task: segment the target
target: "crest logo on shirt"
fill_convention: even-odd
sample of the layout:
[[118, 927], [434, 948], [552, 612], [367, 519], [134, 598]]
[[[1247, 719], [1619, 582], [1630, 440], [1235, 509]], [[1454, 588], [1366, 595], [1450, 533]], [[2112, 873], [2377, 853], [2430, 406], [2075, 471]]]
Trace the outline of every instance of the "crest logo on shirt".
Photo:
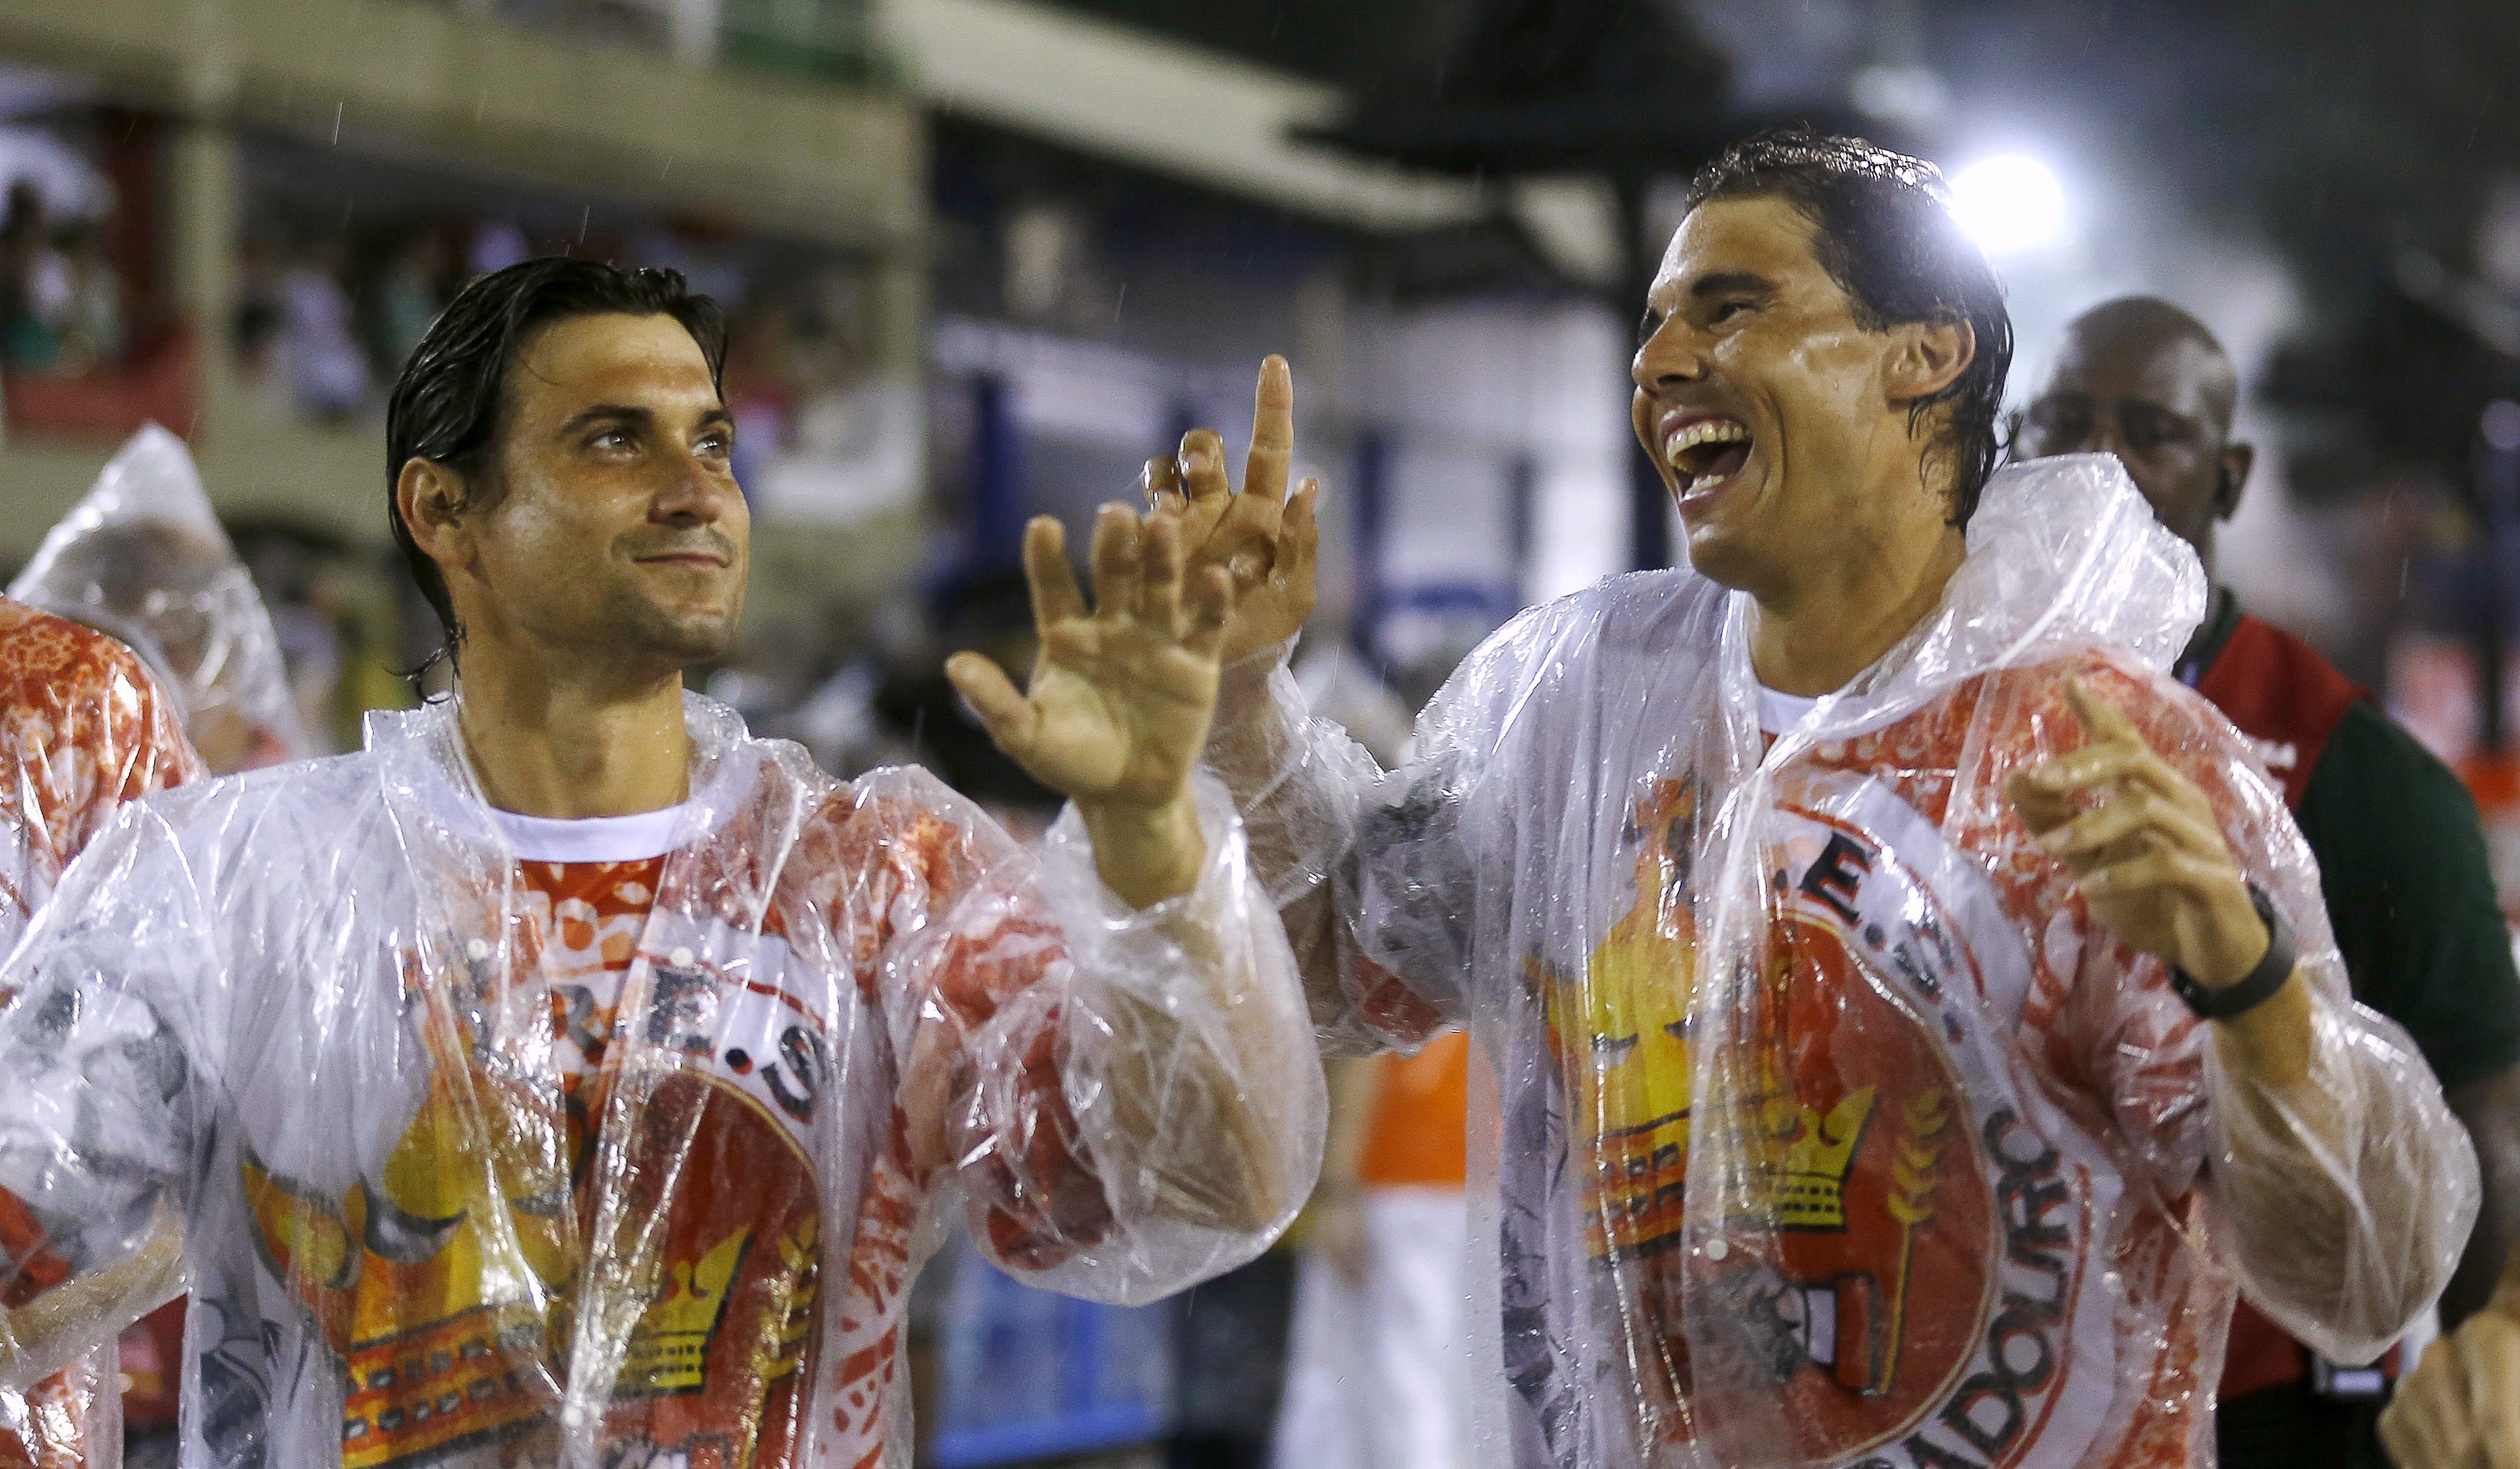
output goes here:
[[[1636, 807], [1638, 898], [1573, 976], [1532, 960], [1563, 1076], [1590, 1255], [1634, 1287], [1628, 1329], [1659, 1337], [1630, 1359], [1673, 1364], [1643, 1395], [1663, 1441], [1785, 1445], [1778, 1462], [1881, 1469], [1998, 1469], [2073, 1463], [2095, 1430], [2112, 1385], [2113, 1322], [2092, 1255], [2093, 1223], [2115, 1192], [2091, 1144], [2013, 1078], [2004, 1044], [2030, 987], [2029, 955], [1979, 871], [1884, 787], [1850, 776], [1803, 781], [1774, 814], [1768, 929], [1754, 1018], [1725, 1018], [1726, 1066], [1699, 1076], [1689, 1002], [1699, 955], [1683, 875], [1695, 794], [1687, 782], [1664, 783]], [[1687, 1209], [1691, 1133], [1723, 1142], [1724, 1208]], [[1691, 1094], [1710, 1083], [1736, 1093], [1720, 1100]]]
[[[513, 981], [486, 945], [462, 949], [470, 966], [431, 996], [416, 956], [406, 986], [440, 1014], [422, 1030], [433, 1061], [427, 1095], [379, 1170], [337, 1194], [301, 1185], [246, 1149], [242, 1180], [265, 1262], [304, 1307], [343, 1371], [343, 1469], [391, 1469], [547, 1430], [569, 1373], [579, 1311], [623, 1322], [602, 1434], [608, 1451], [639, 1462], [631, 1445], [727, 1469], [786, 1463], [801, 1434], [804, 1378], [819, 1302], [820, 1202], [804, 1142], [824, 1071], [818, 1026], [783, 989], [731, 982], [680, 947], [631, 963], [648, 916], [639, 908], [602, 913], [574, 897], [558, 905], [551, 946], [526, 952]], [[625, 1052], [643, 1068], [632, 1087], [619, 1081]]]

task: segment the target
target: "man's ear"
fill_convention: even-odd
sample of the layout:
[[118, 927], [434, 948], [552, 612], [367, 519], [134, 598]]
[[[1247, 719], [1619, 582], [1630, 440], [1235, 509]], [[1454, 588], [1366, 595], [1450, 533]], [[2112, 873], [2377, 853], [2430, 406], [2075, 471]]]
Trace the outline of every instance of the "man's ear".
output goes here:
[[2224, 449], [2213, 506], [2216, 521], [2228, 521], [2236, 511], [2255, 459], [2254, 445], [2246, 443], [2231, 443]]
[[1887, 366], [1887, 392], [1893, 404], [1904, 405], [1930, 398], [1948, 389], [1974, 361], [1976, 346], [1973, 329], [1966, 321], [1907, 323], [1892, 329], [1896, 339]]
[[395, 479], [395, 507], [416, 546], [443, 569], [468, 564], [472, 558], [471, 533], [463, 515], [470, 505], [469, 489], [462, 476], [441, 463], [416, 456], [406, 461]]

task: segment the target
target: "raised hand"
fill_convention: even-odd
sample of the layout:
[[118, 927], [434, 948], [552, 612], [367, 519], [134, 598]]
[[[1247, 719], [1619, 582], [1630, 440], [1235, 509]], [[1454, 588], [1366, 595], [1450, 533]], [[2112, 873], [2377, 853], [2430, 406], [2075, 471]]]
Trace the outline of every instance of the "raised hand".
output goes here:
[[1273, 355], [1264, 360], [1256, 392], [1254, 428], [1239, 492], [1228, 482], [1222, 437], [1209, 429], [1193, 430], [1182, 439], [1178, 457], [1148, 460], [1142, 483], [1153, 512], [1179, 518], [1191, 574], [1219, 567], [1230, 574], [1235, 597], [1219, 652], [1227, 666], [1284, 642], [1299, 631], [1315, 606], [1319, 484], [1309, 477], [1290, 500], [1287, 492], [1292, 455], [1293, 389], [1285, 359]]
[[2093, 918], [2124, 941], [2186, 971], [2210, 987], [2243, 979], [2265, 953], [2269, 936], [2204, 793], [2151, 748], [2127, 713], [2069, 678], [2065, 697], [2090, 738], [2085, 747], [2017, 773], [2010, 786], [2016, 808], [2041, 845], [2069, 868]]
[[[2015, 808], [2046, 850], [2068, 867], [2093, 920], [2123, 941], [2184, 971], [2209, 989], [2237, 984], [2263, 961], [2272, 941], [2204, 792], [2152, 749], [2128, 714], [2072, 678], [2064, 693], [2090, 738], [2087, 746], [2015, 773], [2009, 787]], [[2309, 1075], [2314, 1034], [2309, 991], [2297, 981], [2285, 984], [2270, 999], [2214, 1026], [2226, 1056], [2245, 1072], [2277, 1085], [2292, 1086]]]
[[1026, 689], [1019, 693], [1004, 669], [979, 653], [959, 653], [946, 665], [949, 677], [981, 717], [997, 746], [1036, 779], [1074, 800], [1091, 832], [1102, 876], [1121, 896], [1141, 905], [1190, 890], [1205, 854], [1188, 784], [1213, 718], [1219, 676], [1219, 651], [1233, 599], [1231, 578], [1215, 568], [1185, 574], [1181, 523], [1162, 513], [1144, 521], [1123, 506], [1106, 506], [1097, 520], [1090, 556], [1094, 600], [1090, 609], [1066, 559], [1061, 528], [1054, 518], [1037, 518], [1027, 528], [1022, 553], [1042, 650]]

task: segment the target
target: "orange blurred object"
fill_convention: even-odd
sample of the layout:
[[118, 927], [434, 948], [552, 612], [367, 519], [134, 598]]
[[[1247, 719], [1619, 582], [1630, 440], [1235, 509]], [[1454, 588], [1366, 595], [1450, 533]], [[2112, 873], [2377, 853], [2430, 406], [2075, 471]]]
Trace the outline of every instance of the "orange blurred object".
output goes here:
[[1358, 1181], [1366, 1187], [1414, 1186], [1463, 1188], [1466, 1182], [1466, 1089], [1469, 1040], [1466, 1033], [1457, 1031], [1436, 1038], [1415, 1057], [1391, 1057], [1385, 1062]]

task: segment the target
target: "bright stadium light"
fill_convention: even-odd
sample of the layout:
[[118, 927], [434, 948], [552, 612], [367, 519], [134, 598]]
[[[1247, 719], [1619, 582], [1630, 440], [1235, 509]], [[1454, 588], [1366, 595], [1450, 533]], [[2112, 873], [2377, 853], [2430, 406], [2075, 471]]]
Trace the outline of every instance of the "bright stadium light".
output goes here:
[[2023, 154], [2003, 154], [1983, 159], [1960, 168], [1952, 180], [1953, 208], [1959, 225], [1991, 256], [2018, 254], [2054, 244], [2066, 233], [2067, 213], [2063, 190], [2054, 172], [2040, 160]]

